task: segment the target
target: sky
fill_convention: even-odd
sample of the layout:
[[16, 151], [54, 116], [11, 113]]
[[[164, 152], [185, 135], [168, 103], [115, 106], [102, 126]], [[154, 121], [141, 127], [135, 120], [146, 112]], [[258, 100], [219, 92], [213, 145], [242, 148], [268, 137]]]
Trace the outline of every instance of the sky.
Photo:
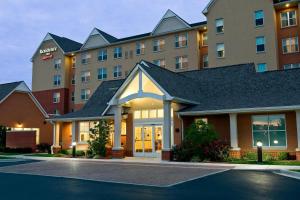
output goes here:
[[205, 18], [202, 12], [209, 0], [114, 0], [53, 0], [49, 1], [35, 0], [0, 0], [0, 84], [3, 83], [24, 80], [30, 88], [31, 87], [32, 71], [32, 64], [30, 60], [33, 54], [37, 49], [43, 39], [48, 32], [63, 36], [82, 43], [84, 42], [94, 27], [98, 28], [118, 38], [149, 32], [151, 32], [156, 25], [167, 10], [169, 8], [189, 23], [204, 21]]

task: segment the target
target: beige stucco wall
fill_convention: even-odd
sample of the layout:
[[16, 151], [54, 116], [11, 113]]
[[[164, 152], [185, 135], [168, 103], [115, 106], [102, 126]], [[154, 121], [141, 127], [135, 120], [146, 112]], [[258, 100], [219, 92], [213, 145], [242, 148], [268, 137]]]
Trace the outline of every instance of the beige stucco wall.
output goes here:
[[[130, 70], [134, 68], [136, 64], [142, 60], [151, 61], [159, 59], [165, 59], [167, 68], [174, 71], [179, 71], [175, 69], [175, 56], [188, 56], [189, 67], [183, 70], [192, 70], [199, 69], [200, 58], [199, 57], [199, 36], [198, 30], [190, 30], [181, 33], [188, 33], [188, 46], [183, 48], [175, 48], [175, 35], [178, 33], [174, 33], [162, 36], [140, 40], [138, 41], [145, 43], [145, 55], [136, 55], [136, 45], [137, 41], [128, 42], [123, 44], [112, 46], [102, 48], [107, 49], [108, 59], [105, 61], [98, 61], [98, 56], [100, 48], [90, 50], [86, 51], [92, 55], [91, 60], [89, 64], [81, 64], [81, 53], [76, 53], [76, 76], [75, 99], [75, 104], [83, 103], [80, 98], [80, 94], [82, 89], [90, 89], [92, 93], [94, 92], [101, 82], [98, 78], [98, 68], [103, 67], [107, 68], [107, 73], [108, 75], [107, 80], [113, 80], [113, 70], [114, 66], [118, 65], [122, 65], [122, 78], [125, 78], [125, 71], [130, 72]], [[158, 39], [165, 39], [165, 47], [163, 51], [159, 52], [153, 52], [153, 40], [157, 38]], [[81, 83], [81, 73], [85, 71], [91, 71], [91, 80], [87, 83]], [[115, 47], [122, 47], [123, 58], [118, 59], [114, 59], [113, 54]], [[133, 56], [131, 59], [128, 55], [128, 59], [125, 58], [125, 51], [133, 51]]]
[[[274, 70], [278, 68], [277, 53], [276, 24], [275, 17], [275, 12], [272, 0], [217, 0], [212, 6], [207, 14], [208, 26], [208, 44], [209, 66], [214, 67], [251, 62], [258, 63], [267, 63], [268, 70]], [[264, 10], [265, 18], [265, 23], [263, 27], [256, 28], [254, 22], [254, 12], [258, 10]], [[256, 53], [256, 37], [265, 35], [266, 41], [266, 53]], [[217, 58], [216, 53], [216, 43], [225, 43], [225, 58]], [[215, 19], [224, 18], [224, 34], [216, 34]]]
[[[62, 51], [53, 40], [48, 40], [43, 42], [41, 46], [39, 48], [37, 53], [33, 56], [32, 63], [32, 89], [34, 92], [37, 91], [49, 90], [54, 89], [67, 88], [69, 85], [69, 75], [71, 63], [71, 58], [64, 55]], [[41, 49], [53, 48], [51, 47], [57, 47], [57, 51], [50, 53], [53, 54], [53, 58], [51, 59], [46, 60], [42, 60], [42, 57], [46, 54], [40, 54], [39, 51]], [[61, 85], [59, 86], [54, 86], [53, 83], [53, 76], [56, 75], [61, 75]], [[54, 67], [54, 60], [56, 59], [61, 59], [61, 69], [57, 70]]]

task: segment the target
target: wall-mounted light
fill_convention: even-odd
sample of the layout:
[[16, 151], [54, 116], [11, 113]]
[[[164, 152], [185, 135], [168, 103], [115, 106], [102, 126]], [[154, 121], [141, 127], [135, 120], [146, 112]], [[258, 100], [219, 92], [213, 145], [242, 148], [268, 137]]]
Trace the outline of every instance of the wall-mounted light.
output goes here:
[[278, 144], [279, 143], [278, 140], [274, 140], [274, 142], [273, 140], [274, 144]]
[[16, 126], [18, 127], [16, 128], [22, 128], [23, 126], [24, 125], [20, 122], [18, 122]]
[[288, 3], [286, 4], [285, 5], [286, 8], [290, 7], [290, 4]]

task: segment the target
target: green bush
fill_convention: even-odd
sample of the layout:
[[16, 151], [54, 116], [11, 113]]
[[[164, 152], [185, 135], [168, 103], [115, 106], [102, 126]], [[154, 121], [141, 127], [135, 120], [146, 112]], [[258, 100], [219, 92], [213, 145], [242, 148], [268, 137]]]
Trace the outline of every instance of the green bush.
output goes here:
[[[286, 152], [281, 152], [277, 155], [279, 156], [275, 156], [270, 153], [266, 152], [263, 152], [263, 161], [271, 161], [284, 160], [288, 160], [288, 153]], [[242, 157], [243, 160], [257, 160], [257, 152], [249, 152], [245, 153]]]
[[37, 150], [40, 152], [47, 153], [51, 154], [51, 145], [47, 143], [41, 143], [37, 145]]
[[[58, 154], [69, 155], [70, 155], [70, 154], [69, 150], [63, 149], [59, 151]], [[72, 155], [72, 152], [71, 153]]]
[[255, 152], [246, 152], [242, 157], [243, 160], [257, 160], [257, 153]]
[[86, 155], [85, 151], [79, 150], [76, 151], [76, 156], [83, 157]]
[[289, 156], [290, 155], [286, 152], [280, 152], [278, 155], [278, 160], [288, 160]]

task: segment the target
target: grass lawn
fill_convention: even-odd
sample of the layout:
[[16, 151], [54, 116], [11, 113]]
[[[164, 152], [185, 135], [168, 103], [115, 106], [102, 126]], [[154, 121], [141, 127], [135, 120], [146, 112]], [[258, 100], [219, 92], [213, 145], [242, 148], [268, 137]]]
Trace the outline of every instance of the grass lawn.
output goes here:
[[[285, 160], [281, 161], [265, 161], [261, 164], [264, 165], [285, 165], [300, 166], [300, 161], [290, 160]], [[237, 164], [258, 164], [256, 160], [231, 160], [227, 161], [228, 163]]]
[[290, 171], [299, 172], [300, 174], [300, 170], [292, 170]]
[[0, 160], [3, 159], [16, 159], [14, 157], [10, 157], [0, 156]]

